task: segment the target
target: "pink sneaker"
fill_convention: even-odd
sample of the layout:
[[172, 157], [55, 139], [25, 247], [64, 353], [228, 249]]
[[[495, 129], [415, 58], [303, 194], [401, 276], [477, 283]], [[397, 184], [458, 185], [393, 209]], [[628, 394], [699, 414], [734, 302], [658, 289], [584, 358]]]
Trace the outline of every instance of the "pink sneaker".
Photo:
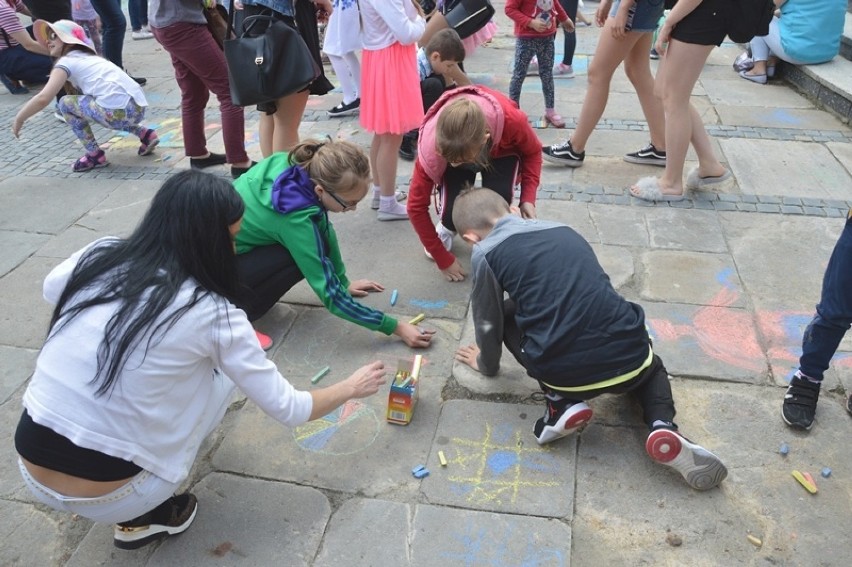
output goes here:
[[266, 351], [270, 350], [273, 345], [273, 341], [271, 337], [259, 331], [255, 330], [256, 337], [262, 349]]
[[552, 109], [547, 109], [545, 115], [545, 120], [556, 128], [565, 128], [566, 124], [563, 118], [557, 113]]
[[564, 78], [574, 78], [575, 76], [574, 71], [572, 65], [567, 65], [560, 62], [553, 67], [553, 75], [554, 77], [558, 76]]

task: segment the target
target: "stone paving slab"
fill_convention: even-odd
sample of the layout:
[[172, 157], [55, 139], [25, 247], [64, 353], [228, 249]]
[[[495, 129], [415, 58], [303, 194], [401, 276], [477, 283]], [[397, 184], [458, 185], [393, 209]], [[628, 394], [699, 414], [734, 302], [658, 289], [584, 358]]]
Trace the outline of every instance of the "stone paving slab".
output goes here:
[[751, 313], [746, 310], [719, 306], [699, 306], [670, 303], [654, 303], [642, 302], [654, 344], [654, 349], [662, 358], [669, 373], [678, 376], [700, 377], [705, 379], [760, 384], [766, 383], [768, 370], [766, 356], [760, 345]]
[[28, 349], [12, 347], [0, 345], [0, 381], [0, 404], [8, 401], [15, 391], [17, 391], [28, 379], [32, 374], [38, 352], [33, 349]]
[[[430, 503], [486, 511], [570, 519], [573, 512], [575, 442], [573, 438], [548, 446], [538, 446], [532, 433], [533, 425], [541, 414], [541, 408], [536, 406], [453, 400], [444, 402], [435, 440], [427, 465], [432, 473], [422, 481], [421, 490]], [[444, 468], [438, 464], [437, 450], [443, 450], [449, 465]]]
[[668, 208], [650, 208], [645, 212], [650, 248], [662, 248], [676, 250], [688, 250], [698, 252], [722, 253], [727, 251], [727, 246], [721, 230], [717, 216], [712, 212], [695, 210], [687, 211]]
[[9, 346], [36, 349], [41, 348], [52, 308], [43, 298], [42, 292], [44, 278], [57, 264], [56, 259], [38, 258], [30, 258], [11, 273], [0, 279], [0, 344]]
[[[783, 142], [768, 140], [729, 139], [720, 141], [724, 153], [736, 174], [738, 183], [744, 193], [796, 197], [843, 199], [848, 198], [852, 178], [827, 149], [819, 145], [801, 142]], [[804, 161], [800, 156], [808, 156]]]
[[[702, 77], [700, 82], [706, 91], [710, 102], [715, 105], [754, 107], [756, 102], [760, 102], [762, 109], [784, 108], [789, 109], [801, 108], [806, 109], [814, 109], [813, 104], [801, 95], [781, 84], [760, 85], [742, 79], [732, 71], [730, 78], [722, 79], [715, 79]], [[772, 93], [767, 93], [767, 89], [772, 89]]]
[[[741, 283], [736, 274], [736, 268], [728, 254], [712, 254], [681, 251], [650, 250], [643, 253], [642, 258], [644, 273], [641, 295], [643, 300], [704, 305], [720, 305], [742, 308], [747, 306]], [[732, 301], [719, 295], [717, 290], [721, 285], [727, 292], [736, 296]]]
[[[57, 521], [29, 504], [0, 500], [0, 538], [3, 542], [2, 558], [5, 565], [49, 565], [62, 564], [65, 560]], [[36, 537], [29, 534], [38, 534]]]
[[827, 143], [826, 146], [848, 173], [852, 176], [852, 145], [833, 142], [831, 143]]
[[[412, 494], [420, 482], [411, 476], [411, 468], [425, 460], [437, 424], [441, 406], [440, 394], [445, 380], [427, 371], [421, 376], [419, 397], [412, 422], [404, 427], [386, 422], [388, 386], [369, 398], [351, 401], [325, 417], [293, 429], [286, 428], [265, 415], [252, 403], [241, 409], [232, 429], [211, 460], [217, 469], [244, 475], [269, 478], [327, 489], [375, 496], [390, 492], [399, 497]], [[287, 375], [296, 388], [309, 388], [310, 376]], [[346, 377], [335, 369], [320, 385]]]
[[808, 130], [812, 129], [831, 130], [843, 129], [843, 123], [833, 116], [823, 111], [814, 109], [786, 108], [765, 108], [756, 104], [760, 101], [755, 100], [755, 105], [751, 106], [723, 105], [716, 105], [715, 110], [721, 120], [721, 124], [768, 127], [789, 128]]
[[0, 260], [0, 277], [7, 274], [28, 258], [45, 243], [50, 240], [50, 236], [42, 234], [38, 234], [20, 231], [2, 231], [0, 234], [3, 243], [4, 253]]
[[452, 509], [426, 505], [411, 506], [399, 503], [355, 498], [344, 503], [331, 519], [324, 543], [314, 566], [321, 567], [344, 564], [377, 565], [405, 564], [418, 567], [452, 565], [521, 565], [566, 566], [570, 564], [571, 529], [559, 521]]

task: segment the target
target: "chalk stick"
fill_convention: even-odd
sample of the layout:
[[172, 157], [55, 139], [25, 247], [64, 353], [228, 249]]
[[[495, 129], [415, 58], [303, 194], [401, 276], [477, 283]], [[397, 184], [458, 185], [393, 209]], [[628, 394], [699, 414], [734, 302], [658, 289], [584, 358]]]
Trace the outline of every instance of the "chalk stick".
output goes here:
[[447, 460], [445, 456], [443, 451], [438, 451], [438, 456], [440, 464], [443, 468], [447, 466]]
[[390, 301], [390, 305], [393, 306], [396, 304], [398, 297], [398, 290], [394, 289], [392, 293]]
[[416, 380], [419, 378], [419, 374], [422, 364], [422, 355], [416, 355], [413, 363], [412, 368], [411, 375], [412, 379]]
[[417, 325], [425, 319], [425, 313], [421, 313], [419, 314], [409, 321], [409, 324], [413, 325]]
[[824, 467], [821, 471], [821, 476], [824, 478], [828, 478], [831, 476], [832, 470], [828, 467]]
[[327, 366], [322, 369], [311, 379], [311, 383], [314, 384], [318, 383], [329, 371], [331, 367]]
[[748, 541], [758, 548], [762, 546], [762, 540], [757, 537], [753, 535], [749, 534], [747, 536]]
[[792, 475], [806, 490], [812, 494], [816, 493], [818, 489], [814, 483], [797, 470], [792, 471]]

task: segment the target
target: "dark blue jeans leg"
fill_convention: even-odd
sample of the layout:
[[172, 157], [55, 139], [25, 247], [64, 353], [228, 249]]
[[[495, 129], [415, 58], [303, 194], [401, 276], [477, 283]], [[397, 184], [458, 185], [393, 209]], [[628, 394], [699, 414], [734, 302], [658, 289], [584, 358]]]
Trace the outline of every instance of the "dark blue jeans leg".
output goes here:
[[44, 84], [47, 80], [53, 66], [53, 61], [49, 56], [28, 52], [21, 44], [0, 51], [0, 74], [6, 75], [11, 79], [37, 84]]
[[802, 342], [802, 355], [800, 359], [800, 371], [805, 375], [815, 380], [821, 380], [842, 339], [852, 324], [852, 209], [831, 256], [824, 277], [820, 301], [816, 308], [816, 315], [805, 330]]
[[123, 43], [126, 30], [126, 19], [121, 9], [121, 0], [91, 0], [92, 5], [102, 21], [102, 41], [104, 57], [119, 67], [123, 69]]
[[128, 11], [130, 19], [131, 29], [134, 31], [139, 31], [144, 26], [148, 25], [147, 6], [147, 0], [128, 0]]

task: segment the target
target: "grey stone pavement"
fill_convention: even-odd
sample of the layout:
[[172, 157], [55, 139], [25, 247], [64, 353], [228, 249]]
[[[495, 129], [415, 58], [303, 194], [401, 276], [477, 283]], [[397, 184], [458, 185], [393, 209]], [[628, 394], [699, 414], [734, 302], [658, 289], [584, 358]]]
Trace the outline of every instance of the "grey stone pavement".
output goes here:
[[[334, 218], [350, 275], [380, 280], [388, 289], [365, 302], [404, 318], [423, 312], [438, 336], [428, 351], [413, 423], [402, 427], [385, 423], [387, 392], [353, 403], [317, 421], [289, 431], [261, 413], [252, 403], [239, 398], [202, 452], [186, 484], [201, 500], [197, 520], [184, 535], [128, 553], [111, 546], [112, 527], [53, 512], [33, 502], [17, 473], [12, 435], [50, 312], [39, 291], [44, 275], [71, 252], [102, 234], [128, 235], [165, 177], [188, 165], [181, 152], [178, 92], [167, 56], [154, 41], [127, 41], [125, 56], [130, 71], [148, 77], [149, 117], [164, 140], [154, 157], [136, 157], [136, 142], [100, 129], [112, 166], [84, 174], [71, 174], [70, 165], [82, 152], [70, 131], [46, 110], [27, 123], [20, 141], [12, 139], [8, 124], [25, 97], [0, 93], [0, 240], [0, 439], [0, 565], [137, 565], [491, 565], [848, 565], [852, 550], [852, 453], [848, 450], [852, 421], [842, 408], [843, 394], [852, 391], [852, 338], [846, 338], [827, 377], [813, 430], [807, 436], [790, 431], [779, 418], [783, 387], [796, 367], [802, 332], [818, 299], [822, 274], [852, 199], [852, 129], [781, 82], [762, 87], [739, 79], [729, 65], [740, 50], [731, 43], [713, 51], [692, 97], [737, 183], [722, 193], [696, 193], [682, 203], [651, 205], [628, 197], [628, 184], [658, 169], [624, 163], [620, 156], [647, 143], [648, 135], [638, 102], [621, 70], [614, 77], [607, 113], [589, 143], [586, 164], [576, 171], [545, 165], [539, 197], [539, 216], [571, 224], [592, 243], [619, 292], [644, 306], [657, 349], [669, 368], [682, 432], [720, 455], [731, 472], [720, 488], [703, 493], [691, 490], [676, 473], [650, 462], [642, 446], [646, 435], [637, 410], [624, 398], [602, 397], [593, 402], [596, 418], [580, 435], [539, 448], [531, 430], [544, 408], [530, 397], [536, 387], [507, 353], [500, 377], [487, 380], [452, 362], [455, 348], [473, 339], [468, 313], [469, 282], [448, 284], [427, 260], [409, 223], [378, 223], [368, 206]], [[277, 340], [270, 357], [297, 387], [310, 388], [310, 377], [326, 364], [332, 369], [321, 385], [341, 379], [363, 363], [378, 358], [391, 365], [416, 354], [400, 342], [339, 321], [323, 309], [305, 286], [290, 292], [259, 325]], [[500, 35], [468, 60], [473, 80], [507, 92], [513, 48], [510, 25], [497, 1]], [[586, 87], [585, 73], [599, 30], [580, 27], [575, 79], [557, 79], [558, 110], [572, 123], [578, 117]], [[370, 143], [355, 118], [328, 120], [324, 111], [340, 101], [334, 94], [310, 100], [302, 127], [304, 136], [329, 135]], [[527, 78], [521, 105], [540, 128], [543, 105], [538, 77]], [[255, 111], [247, 110], [246, 142], [251, 156], [259, 159]], [[215, 100], [208, 109], [210, 149], [222, 150]], [[790, 475], [794, 468], [816, 476], [820, 492], [810, 496]], [[537, 129], [545, 145], [563, 138], [569, 131]], [[410, 470], [423, 463], [430, 476], [417, 481]], [[398, 179], [405, 186], [412, 166], [401, 162]], [[470, 254], [458, 239], [454, 249], [467, 266]], [[395, 308], [388, 303], [391, 289], [400, 291]], [[786, 458], [777, 453], [782, 441], [791, 447]], [[818, 476], [823, 466], [834, 470], [829, 479]], [[447, 455], [447, 467], [439, 466], [438, 450]]]

